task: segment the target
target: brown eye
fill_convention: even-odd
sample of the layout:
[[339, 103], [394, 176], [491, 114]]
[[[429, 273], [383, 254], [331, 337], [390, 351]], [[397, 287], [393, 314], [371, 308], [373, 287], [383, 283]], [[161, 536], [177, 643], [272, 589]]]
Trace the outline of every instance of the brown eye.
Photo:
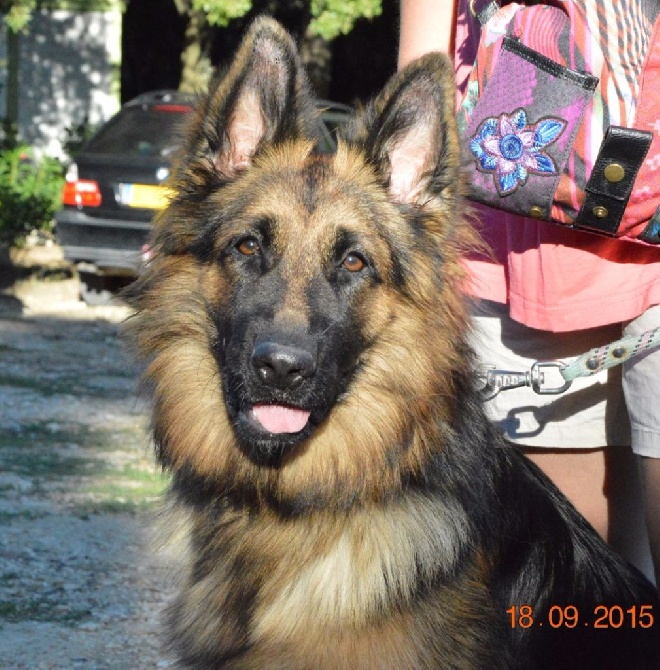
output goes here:
[[366, 262], [362, 256], [356, 253], [349, 253], [344, 259], [342, 263], [343, 268], [350, 272], [359, 272], [366, 267]]
[[248, 237], [240, 241], [236, 246], [237, 250], [242, 254], [246, 256], [251, 256], [257, 253], [260, 249], [259, 243], [256, 239], [252, 237]]

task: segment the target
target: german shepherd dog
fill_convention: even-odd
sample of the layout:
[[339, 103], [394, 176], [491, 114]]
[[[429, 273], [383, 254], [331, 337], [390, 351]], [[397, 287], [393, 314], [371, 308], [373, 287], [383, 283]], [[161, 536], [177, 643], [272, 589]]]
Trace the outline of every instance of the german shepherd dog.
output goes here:
[[483, 413], [471, 349], [461, 256], [478, 242], [466, 219], [460, 150], [453, 110], [455, 96], [451, 63], [438, 53], [425, 56], [394, 77], [381, 94], [350, 122], [333, 155], [317, 152], [315, 106], [294, 42], [275, 21], [262, 17], [252, 25], [230, 67], [193, 114], [180, 159], [173, 170], [171, 202], [154, 223], [153, 258], [127, 296], [136, 312], [126, 327], [145, 363], [144, 378], [153, 399], [153, 430], [158, 459], [172, 474], [171, 498], [188, 519], [190, 560], [178, 596], [167, 611], [169, 637], [181, 667], [258, 670], [567, 669], [659, 669], [658, 593], [641, 575], [612, 552], [549, 480], [502, 438]]

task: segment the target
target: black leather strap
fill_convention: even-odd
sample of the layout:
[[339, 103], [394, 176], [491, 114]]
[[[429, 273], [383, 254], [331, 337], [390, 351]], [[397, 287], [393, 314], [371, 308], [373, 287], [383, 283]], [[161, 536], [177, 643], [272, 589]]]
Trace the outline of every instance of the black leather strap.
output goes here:
[[[499, 3], [495, 0], [491, 0], [480, 9], [476, 11], [476, 15], [479, 22], [482, 26], [486, 24], [499, 9], [500, 7]], [[475, 8], [482, 4], [479, 0], [475, 0], [470, 6]]]
[[594, 91], [598, 84], [599, 78], [586, 72], [572, 70], [560, 64], [537, 51], [523, 44], [519, 38], [506, 36], [503, 40], [502, 44], [502, 48], [514, 53], [521, 58], [529, 62], [536, 67], [556, 78], [564, 79], [589, 91]]
[[[614, 126], [610, 126], [602, 142], [597, 159], [586, 187], [586, 198], [574, 224], [576, 228], [581, 228], [614, 236], [617, 232], [638, 172], [650, 147], [653, 136], [651, 132]], [[613, 180], [612, 173], [620, 178]]]

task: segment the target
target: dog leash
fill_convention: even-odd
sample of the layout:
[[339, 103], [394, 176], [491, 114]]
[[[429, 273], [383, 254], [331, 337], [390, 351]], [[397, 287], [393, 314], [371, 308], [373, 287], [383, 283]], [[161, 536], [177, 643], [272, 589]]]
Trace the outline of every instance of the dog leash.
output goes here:
[[[638, 336], [628, 336], [603, 346], [592, 349], [576, 358], [570, 364], [559, 361], [536, 361], [529, 371], [518, 372], [498, 370], [493, 366], [483, 366], [478, 374], [484, 385], [481, 392], [485, 400], [490, 400], [502, 391], [522, 387], [531, 387], [534, 392], [541, 395], [556, 395], [567, 391], [576, 378], [589, 376], [622, 363], [644, 352], [660, 346], [660, 327], [645, 332]], [[555, 370], [561, 375], [562, 383], [553, 385], [546, 380], [546, 373], [550, 370]]]

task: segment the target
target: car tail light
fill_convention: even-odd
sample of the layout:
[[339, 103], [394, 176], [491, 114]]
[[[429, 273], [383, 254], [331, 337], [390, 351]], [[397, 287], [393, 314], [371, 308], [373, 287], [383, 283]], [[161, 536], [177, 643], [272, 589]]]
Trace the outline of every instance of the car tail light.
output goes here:
[[62, 195], [62, 201], [64, 205], [80, 207], [99, 207], [102, 203], [102, 199], [100, 189], [98, 183], [94, 180], [78, 179], [78, 172], [76, 164], [72, 164], [68, 169]]
[[192, 111], [192, 109], [189, 105], [179, 104], [173, 104], [160, 104], [154, 105], [152, 109], [155, 111], [171, 112], [180, 113], [187, 113]]

